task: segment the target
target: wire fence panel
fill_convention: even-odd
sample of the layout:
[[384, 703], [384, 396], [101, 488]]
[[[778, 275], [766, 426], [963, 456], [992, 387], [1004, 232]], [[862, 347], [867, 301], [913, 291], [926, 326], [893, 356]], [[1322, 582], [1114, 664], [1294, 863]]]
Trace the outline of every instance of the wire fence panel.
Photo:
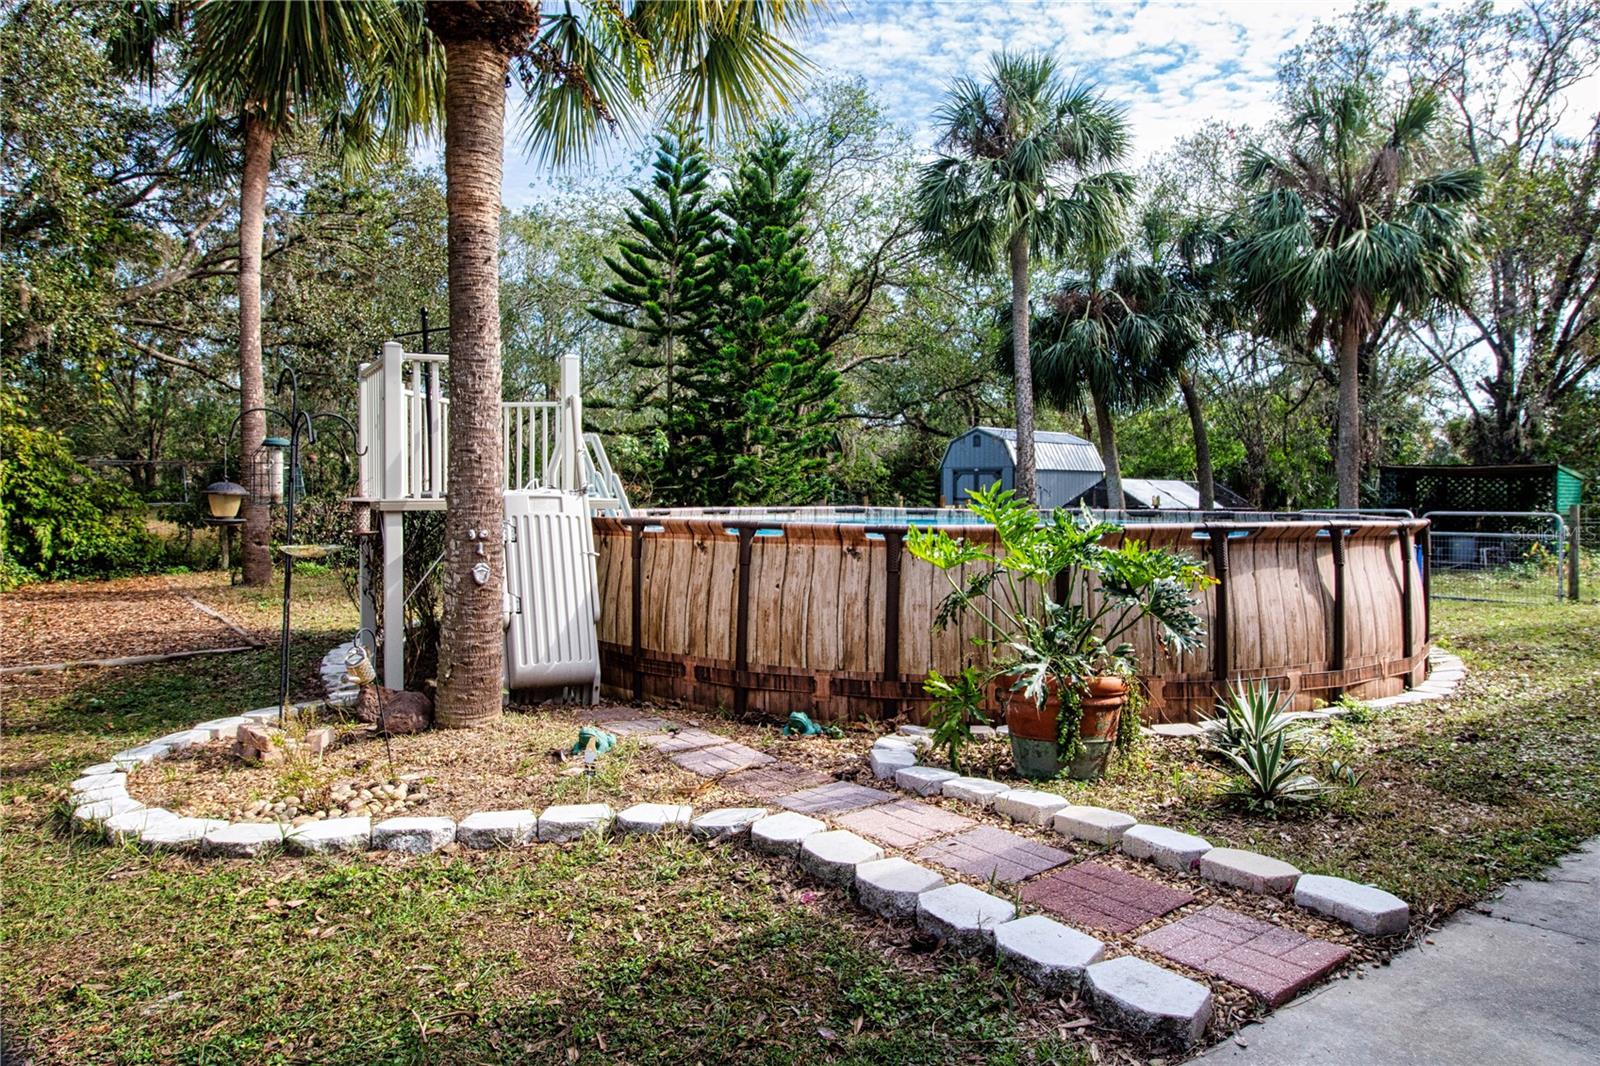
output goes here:
[[1577, 569], [1579, 573], [1579, 601], [1587, 603], [1600, 603], [1600, 507], [1592, 507], [1579, 511], [1578, 528], [1579, 556]]
[[1567, 592], [1567, 530], [1560, 516], [1552, 512], [1432, 512], [1422, 515], [1433, 523], [1430, 539], [1430, 593], [1432, 598], [1525, 604], [1551, 603], [1564, 599]]

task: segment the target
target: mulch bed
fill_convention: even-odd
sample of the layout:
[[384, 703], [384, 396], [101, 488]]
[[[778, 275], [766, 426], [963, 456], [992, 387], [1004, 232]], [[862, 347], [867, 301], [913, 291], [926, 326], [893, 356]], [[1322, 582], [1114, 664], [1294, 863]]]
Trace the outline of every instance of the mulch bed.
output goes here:
[[192, 605], [161, 576], [146, 576], [99, 582], [64, 582], [27, 585], [0, 597], [0, 666], [40, 665], [238, 647], [247, 643], [239, 633]]

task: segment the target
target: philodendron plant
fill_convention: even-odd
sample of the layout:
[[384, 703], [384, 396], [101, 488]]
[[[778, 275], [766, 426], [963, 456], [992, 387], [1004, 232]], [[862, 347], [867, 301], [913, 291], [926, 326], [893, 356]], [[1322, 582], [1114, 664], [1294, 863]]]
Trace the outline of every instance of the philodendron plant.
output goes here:
[[1113, 547], [1104, 542], [1122, 527], [1095, 518], [1086, 508], [1075, 514], [1062, 508], [1044, 515], [998, 484], [971, 494], [970, 510], [997, 531], [999, 551], [953, 536], [939, 528], [912, 529], [906, 536], [906, 549], [944, 572], [953, 589], [939, 607], [934, 624], [938, 631], [969, 611], [981, 620], [987, 636], [976, 639], [992, 648], [991, 676], [1009, 680], [1009, 687], [1042, 708], [1052, 694], [1060, 696], [1059, 744], [1065, 760], [1080, 752], [1081, 696], [1091, 678], [1115, 676], [1131, 682], [1140, 668], [1134, 647], [1121, 638], [1142, 621], [1154, 622], [1161, 645], [1172, 654], [1201, 648], [1204, 627], [1195, 609], [1195, 592], [1212, 582], [1202, 563], [1179, 553], [1151, 548], [1127, 536]]

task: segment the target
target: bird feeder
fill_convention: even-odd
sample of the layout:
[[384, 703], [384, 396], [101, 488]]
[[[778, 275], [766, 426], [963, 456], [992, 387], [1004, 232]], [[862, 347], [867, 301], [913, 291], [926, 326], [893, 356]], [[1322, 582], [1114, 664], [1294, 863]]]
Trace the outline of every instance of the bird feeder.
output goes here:
[[205, 490], [208, 512], [206, 519], [209, 523], [218, 525], [237, 524], [243, 521], [240, 512], [243, 502], [250, 494], [244, 486], [228, 480], [223, 480], [209, 484]]
[[265, 486], [266, 493], [260, 502], [278, 504], [284, 499], [286, 457], [292, 444], [288, 438], [268, 436], [264, 438], [262, 445], [255, 456], [259, 480], [257, 484]]

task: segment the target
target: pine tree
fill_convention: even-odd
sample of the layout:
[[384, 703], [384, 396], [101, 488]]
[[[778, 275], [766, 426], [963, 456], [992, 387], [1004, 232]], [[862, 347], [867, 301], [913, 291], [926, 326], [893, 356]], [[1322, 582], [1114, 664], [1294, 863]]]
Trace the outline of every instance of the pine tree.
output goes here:
[[659, 136], [650, 189], [629, 189], [637, 205], [626, 210], [627, 226], [635, 236], [619, 241], [618, 254], [604, 259], [616, 280], [601, 291], [610, 305], [589, 308], [598, 320], [640, 334], [646, 347], [629, 362], [644, 372], [633, 402], [639, 412], [660, 412], [654, 421], [667, 430], [664, 453], [649, 473], [659, 479], [662, 463], [675, 451], [670, 428], [675, 424], [680, 352], [685, 348], [686, 332], [703, 327], [696, 325], [712, 294], [720, 225], [715, 205], [706, 188], [710, 174], [702, 144], [691, 132], [672, 131]]
[[825, 320], [810, 314], [809, 298], [821, 280], [811, 272], [803, 219], [812, 174], [797, 164], [786, 134], [774, 129], [765, 134], [740, 164], [719, 207], [723, 217], [724, 249], [715, 257], [716, 287], [697, 317], [681, 380], [685, 394], [668, 427], [676, 448], [669, 454], [667, 487], [683, 502], [727, 505], [757, 505], [813, 502], [825, 495], [838, 412], [838, 378], [819, 339]]

